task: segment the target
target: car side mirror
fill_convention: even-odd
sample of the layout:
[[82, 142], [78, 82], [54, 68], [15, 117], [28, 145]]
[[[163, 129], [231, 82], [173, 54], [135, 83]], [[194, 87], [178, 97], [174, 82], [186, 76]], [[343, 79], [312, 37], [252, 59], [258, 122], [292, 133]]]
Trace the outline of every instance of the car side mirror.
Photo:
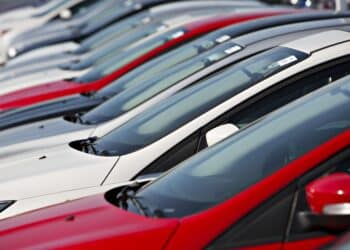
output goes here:
[[209, 130], [206, 134], [206, 140], [208, 147], [209, 147], [227, 138], [238, 131], [239, 129], [238, 127], [232, 124], [224, 124]]
[[70, 9], [66, 9], [62, 10], [59, 14], [59, 17], [64, 20], [70, 19], [72, 17], [72, 13]]
[[306, 187], [306, 198], [312, 212], [301, 212], [298, 214], [298, 218], [304, 228], [316, 228], [331, 231], [340, 231], [348, 229], [350, 226], [350, 175], [345, 173], [335, 173], [328, 176], [315, 180]]

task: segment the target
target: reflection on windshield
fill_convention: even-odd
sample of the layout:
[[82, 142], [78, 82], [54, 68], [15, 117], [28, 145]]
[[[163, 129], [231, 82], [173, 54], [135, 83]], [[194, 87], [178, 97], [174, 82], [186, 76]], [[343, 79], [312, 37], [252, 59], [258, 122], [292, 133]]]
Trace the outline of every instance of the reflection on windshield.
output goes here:
[[[184, 62], [178, 65], [172, 67], [160, 73], [147, 81], [139, 81], [139, 84], [131, 87], [127, 84], [129, 88], [125, 90], [120, 94], [102, 104], [86, 114], [81, 118], [84, 123], [91, 124], [101, 123], [117, 117], [135, 108], [165, 90], [173, 86], [180, 81], [220, 60], [240, 50], [240, 47], [231, 42], [218, 47], [218, 48], [213, 51], [209, 51], [200, 56]], [[164, 64], [161, 61], [160, 65], [167, 64], [165, 60]], [[194, 47], [190, 47], [188, 49], [194, 49]], [[201, 50], [197, 48], [197, 53]], [[175, 60], [176, 63], [179, 60]]]
[[51, 3], [51, 2], [47, 4], [48, 8], [47, 7], [44, 11], [32, 16], [33, 17], [40, 17], [45, 15], [51, 12], [61, 8], [61, 6], [63, 6], [71, 0], [59, 0], [61, 1], [56, 1], [56, 3], [55, 4]]
[[124, 20], [119, 21], [115, 24], [113, 24], [107, 28], [103, 29], [97, 33], [83, 40], [80, 44], [80, 46], [75, 52], [79, 54], [80, 53], [79, 51], [83, 50], [83, 51], [97, 48], [106, 42], [116, 38], [124, 34], [133, 30], [143, 24], [147, 24], [142, 21], [145, 17], [146, 15], [143, 13], [140, 14], [134, 17], [130, 17]]
[[[144, 84], [144, 82], [151, 80], [160, 73], [163, 74], [163, 72], [178, 64], [186, 61], [210, 50], [223, 43], [228, 42], [231, 37], [224, 31], [219, 30], [211, 33], [202, 38], [199, 38], [194, 41], [181, 46], [147, 62], [129, 72], [105, 87], [96, 94], [102, 97], [111, 97], [130, 87], [137, 86]], [[229, 54], [236, 52], [232, 50]]]
[[154, 142], [163, 137], [212, 108], [262, 80], [284, 69], [293, 65], [299, 61], [304, 59], [308, 56], [301, 52], [287, 48], [279, 47], [245, 60], [227, 69], [222, 73], [195, 85], [179, 93], [156, 105], [156, 107], [146, 111], [100, 139], [96, 142], [100, 148], [112, 152], [118, 152], [118, 154], [125, 154], [141, 148]]
[[118, 55], [109, 55], [110, 60], [108, 60], [102, 64], [96, 67], [83, 76], [76, 79], [77, 82], [82, 82], [82, 83], [95, 81], [115, 71], [121, 67], [124, 66], [140, 56], [158, 47], [159, 46], [164, 44], [168, 41], [176, 37], [179, 32], [186, 32], [182, 30], [166, 32], [165, 34], [157, 36], [143, 43], [138, 46], [127, 49], [123, 52]]
[[181, 164], [167, 175], [140, 191], [137, 195], [146, 199], [155, 204], [163, 211], [172, 211], [164, 216], [171, 217], [180, 217], [199, 212], [224, 201], [239, 193], [272, 174], [284, 166], [340, 133], [350, 128], [350, 98], [349, 94], [350, 88], [350, 77], [335, 84], [325, 88], [311, 96], [300, 100], [268, 116], [232, 137], [215, 146], [207, 149]]
[[68, 69], [71, 70], [81, 70], [90, 67], [94, 65], [100, 65], [108, 61], [121, 54], [123, 49], [126, 50], [129, 45], [134, 43], [155, 33], [159, 24], [155, 24], [148, 27], [139, 27], [138, 29], [132, 30], [125, 34], [106, 42], [103, 47], [90, 53], [88, 57], [76, 64], [71, 63]]

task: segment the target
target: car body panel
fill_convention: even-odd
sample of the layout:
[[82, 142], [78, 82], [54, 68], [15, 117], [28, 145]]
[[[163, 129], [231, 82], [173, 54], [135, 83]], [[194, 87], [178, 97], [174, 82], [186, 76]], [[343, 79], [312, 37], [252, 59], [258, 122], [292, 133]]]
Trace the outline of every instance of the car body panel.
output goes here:
[[[349, 29], [348, 23], [350, 19], [335, 19], [327, 21], [327, 20], [307, 22], [296, 24], [286, 25], [255, 32], [235, 38], [233, 42], [240, 45], [245, 49], [234, 56], [232, 61], [229, 57], [221, 61], [217, 62], [213, 65], [199, 72], [195, 73], [186, 80], [179, 81], [178, 85], [186, 86], [202, 78], [206, 75], [214, 72], [217, 70], [238, 60], [240, 55], [244, 58], [270, 48], [287, 42], [294, 39], [299, 36], [306, 36], [315, 33], [324, 31], [333, 27], [344, 30]], [[5, 129], [17, 125], [22, 125], [26, 123], [68, 114], [75, 112], [79, 112], [86, 111], [107, 100], [95, 95], [90, 98], [84, 96], [68, 98], [62, 100], [45, 103], [7, 112], [0, 113], [0, 129]], [[169, 89], [168, 94], [170, 95], [176, 92]], [[228, 30], [222, 34], [230, 34]], [[24, 141], [26, 137], [22, 134]], [[163, 95], [165, 98], [169, 95]], [[118, 80], [113, 84], [117, 84]]]
[[13, 59], [8, 62], [7, 61], [6, 67], [2, 68], [1, 71], [5, 70], [8, 68], [12, 68], [25, 63], [29, 63], [32, 59], [33, 58], [39, 58], [44, 55], [48, 55], [48, 56], [57, 54], [58, 53], [66, 53], [72, 51], [73, 51], [78, 48], [79, 48], [79, 43], [73, 42], [63, 42], [65, 43], [54, 44], [56, 45], [45, 46], [39, 49], [30, 51]]
[[[3, 173], [1, 178], [1, 182], [4, 188], [0, 191], [0, 195], [4, 200], [13, 199], [18, 200], [71, 190], [99, 186], [105, 178], [118, 159], [118, 157], [97, 157], [75, 150], [71, 148], [63, 150], [59, 147], [49, 147], [45, 150], [41, 150], [41, 156], [37, 158], [37, 152], [28, 152], [22, 155], [19, 161], [13, 159], [13, 163], [9, 165], [2, 165], [0, 169]], [[75, 159], [80, 158], [82, 164], [76, 164]], [[26, 163], [36, 161], [36, 165], [28, 165]], [[46, 164], [52, 160], [57, 162], [57, 164]], [[23, 184], [18, 186], [18, 180]], [[42, 183], [42, 185], [37, 185], [37, 183]]]
[[[9, 55], [11, 55], [10, 51], [16, 51], [15, 56], [22, 53], [42, 46], [64, 41], [81, 38], [89, 35], [106, 25], [118, 20], [131, 14], [152, 6], [158, 3], [158, 1], [148, 1], [147, 3], [135, 2], [124, 2], [116, 1], [113, 3], [106, 1], [107, 2], [95, 3], [97, 6], [94, 11], [97, 12], [96, 8], [107, 7], [112, 4], [120, 6], [115, 6], [119, 10], [122, 6], [123, 10], [112, 12], [110, 12], [110, 8], [105, 10], [106, 14], [99, 21], [97, 17], [94, 23], [88, 22], [89, 17], [85, 15], [85, 16], [78, 18], [78, 21], [73, 18], [71, 21], [61, 24], [62, 28], [58, 29], [58, 24], [54, 25], [54, 24], [44, 26], [23, 34], [24, 33], [14, 35], [10, 38], [8, 38], [6, 45]], [[171, 4], [164, 9], [172, 7], [174, 11], [180, 11], [188, 7], [200, 8], [205, 9], [205, 6], [220, 8], [253, 7], [251, 6], [257, 7], [261, 5], [244, 4], [244, 2], [218, 1], [214, 3], [203, 1], [196, 1], [187, 3]], [[96, 13], [96, 17], [100, 13]]]
[[[21, 89], [33, 87], [48, 82], [52, 82], [62, 80], [69, 80], [83, 75], [95, 66], [98, 66], [99, 60], [102, 57], [107, 56], [112, 51], [128, 51], [128, 48], [132, 49], [132, 45], [136, 43], [141, 43], [151, 38], [164, 33], [180, 25], [203, 18], [207, 18], [207, 16], [197, 15], [194, 13], [188, 13], [192, 15], [180, 15], [179, 17], [183, 23], [172, 22], [172, 19], [167, 20], [163, 29], [153, 34], [151, 34], [147, 37], [140, 37], [139, 40], [133, 39], [126, 48], [121, 47], [124, 46], [117, 42], [118, 38], [107, 43], [102, 46], [96, 51], [89, 52], [82, 55], [74, 55], [70, 54], [59, 57], [56, 61], [49, 60], [49, 64], [44, 60], [32, 66], [21, 68], [15, 67], [12, 71], [8, 72], [0, 73], [0, 83], [1, 87], [0, 91], [0, 95], [9, 93]], [[83, 62], [88, 59], [90, 61], [97, 61], [97, 65], [87, 63], [85, 68], [81, 70], [74, 70], [64, 69], [55, 65], [58, 62], [65, 63]], [[138, 28], [134, 33], [137, 35]], [[50, 63], [54, 64], [50, 67]], [[140, 27], [141, 30], [144, 27]], [[125, 40], [121, 40], [122, 43]]]
[[[20, 152], [31, 149], [38, 141], [41, 146], [45, 145], [41, 139], [45, 138], [45, 142], [49, 145], [63, 143], [92, 136], [100, 137], [123, 124], [151, 106], [176, 93], [187, 86], [209, 74], [214, 72], [244, 58], [285, 42], [291, 40], [299, 35], [307, 36], [307, 33], [297, 33], [295, 34], [288, 34], [279, 38], [271, 38], [255, 44], [251, 47], [247, 47], [242, 51], [214, 64], [206, 69], [197, 73], [178, 83], [125, 114], [99, 125], [92, 125], [88, 126], [70, 122], [64, 119], [60, 118], [44, 121], [12, 128], [0, 132], [0, 146], [4, 147], [11, 145], [11, 148]], [[25, 113], [14, 110], [4, 114], [0, 115], [0, 119], [4, 120], [3, 125], [6, 129], [7, 124], [17, 121], [10, 121], [16, 117], [17, 112], [20, 118], [25, 118]], [[63, 105], [65, 101], [70, 105], [74, 105], [78, 101], [83, 100], [83, 97], [76, 97], [76, 102], [74, 99], [70, 102], [65, 99], [56, 103], [52, 102], [52, 106], [48, 103], [46, 109], [51, 110], [52, 107]], [[250, 35], [254, 37], [250, 40], [255, 40], [263, 39], [259, 36]], [[28, 116], [32, 119], [31, 108], [26, 108], [29, 112]], [[245, 39], [249, 39], [242, 37], [233, 40], [238, 42]], [[309, 35], [323, 30], [318, 29], [309, 33]], [[75, 134], [79, 128], [79, 136], [85, 135], [80, 138]], [[38, 105], [43, 108], [38, 110], [45, 109], [45, 105]], [[95, 99], [97, 103], [103, 101]], [[94, 99], [87, 103], [92, 104]], [[241, 42], [241, 46], [247, 46]], [[36, 133], [31, 132], [36, 129]], [[44, 128], [39, 130], [35, 128]], [[62, 139], [56, 138], [57, 136]], [[16, 146], [20, 141], [21, 143]], [[36, 140], [35, 144], [33, 140]]]
[[58, 68], [53, 68], [49, 70], [40, 71], [32, 74], [20, 76], [10, 80], [1, 81], [0, 86], [1, 86], [0, 90], [0, 94], [5, 94], [9, 93], [23, 89], [33, 87], [42, 84], [43, 80], [48, 81], [57, 81], [61, 79], [71, 79], [82, 75], [90, 70], [90, 68], [79, 70], [70, 71]]
[[[157, 241], [154, 249], [161, 249], [174, 232], [178, 225], [178, 219], [164, 220], [147, 218], [134, 214], [130, 214], [113, 206], [105, 201], [103, 197], [96, 195], [88, 207], [85, 200], [80, 200], [80, 204], [74, 204], [64, 211], [60, 211], [58, 207], [52, 209], [56, 210], [56, 218], [51, 220], [53, 228], [52, 229], [49, 225], [43, 230], [47, 232], [46, 237], [35, 238], [36, 243], [32, 244], [30, 242], [34, 240], [24, 236], [32, 233], [25, 230], [30, 228], [31, 232], [37, 231], [31, 226], [41, 225], [36, 222], [40, 218], [40, 214], [37, 218], [28, 218], [26, 226], [22, 227], [23, 231], [23, 239], [22, 244], [35, 249], [58, 247], [44, 242], [48, 239], [52, 239], [50, 233], [54, 227], [56, 229], [61, 228], [61, 247], [65, 246], [67, 242], [72, 242], [74, 239], [82, 237], [90, 242], [85, 245], [76, 245], [75, 248], [95, 248], [99, 244], [94, 240], [99, 238], [100, 233], [103, 232], [110, 235], [110, 239], [100, 243], [102, 248], [108, 249], [114, 246], [126, 247], [129, 249], [136, 249], [138, 244], [142, 243], [144, 246], [148, 246], [152, 241]], [[18, 241], [0, 235], [1, 239], [6, 243], [1, 245], [8, 249], [13, 249], [19, 247]], [[1, 228], [3, 233], [8, 225], [16, 225], [16, 216], [7, 221], [2, 222], [3, 227]], [[88, 225], [85, 229], [86, 234], [77, 231], [79, 224], [75, 223], [75, 219]], [[66, 229], [67, 217], [73, 215], [74, 218], [69, 230]], [[84, 206], [87, 210], [76, 213], [79, 206]], [[95, 220], [96, 216], [102, 216], [106, 219]], [[130, 239], [134, 239], [134, 244], [126, 244]], [[124, 230], [129, 231], [129, 237], [126, 237]], [[117, 240], [115, 240], [115, 235], [122, 236]], [[116, 225], [120, 225], [121, 228], [116, 230]], [[46, 220], [41, 218], [43, 223]], [[94, 234], [90, 231], [94, 229]], [[121, 225], [127, 225], [125, 228]]]
[[[71, 1], [60, 1], [63, 2], [58, 8], [54, 8], [49, 11], [45, 15], [37, 17], [33, 16], [33, 17], [28, 16], [27, 18], [23, 19], [19, 19], [11, 21], [6, 22], [6, 21], [1, 22], [0, 29], [3, 30], [11, 30], [1, 37], [0, 42], [0, 63], [6, 62], [7, 54], [7, 50], [13, 39], [24, 32], [44, 24], [56, 16], [60, 13], [60, 11], [68, 9], [74, 6], [83, 2], [83, 0], [73, 0]], [[47, 5], [51, 4], [55, 5], [58, 2], [52, 2]]]
[[[341, 57], [349, 51], [350, 42], [346, 42], [313, 53], [310, 57], [268, 78], [225, 101], [155, 142], [139, 150], [120, 156], [99, 156], [82, 152], [65, 143], [60, 145], [54, 143], [70, 136], [66, 134], [57, 137], [48, 144], [44, 139], [21, 144], [2, 148], [0, 158], [0, 167], [4, 172], [0, 190], [4, 190], [0, 195], [2, 200], [23, 199], [40, 195], [57, 193], [75, 189], [86, 188], [98, 185], [109, 185], [123, 183], [134, 178], [147, 166], [171, 148], [198, 129], [207, 124], [222, 114], [260, 92], [299, 72], [335, 58]], [[311, 36], [309, 42], [313, 42], [319, 35]], [[59, 180], [63, 181], [65, 185], [56, 185]], [[325, 32], [325, 36], [334, 33]], [[83, 176], [84, 182], [78, 180]], [[53, 119], [52, 126], [57, 122]], [[68, 176], [70, 181], [64, 180]], [[18, 189], [18, 180], [21, 184]], [[80, 129], [78, 133], [84, 133]], [[42, 189], [45, 184], [45, 190]]]
[[[43, 143], [50, 138], [54, 138], [54, 140], [50, 140], [45, 143], [51, 142], [48, 145], [44, 144], [43, 145], [49, 146], [53, 143], [53, 145], [64, 143], [72, 140], [72, 138], [78, 139], [87, 137], [91, 134], [95, 127], [93, 126], [85, 126], [70, 122], [62, 118], [55, 118], [53, 119], [48, 119], [45, 123], [41, 122], [35, 122], [30, 124], [12, 129], [6, 130], [6, 133], [3, 133], [4, 142], [3, 142], [2, 146], [7, 145], [8, 141], [12, 140], [14, 144], [18, 143], [22, 144], [26, 143], [29, 147], [29, 150], [36, 148], [36, 143], [33, 143], [34, 140], [38, 140], [39, 144]], [[3, 151], [5, 154], [1, 156], [9, 155], [8, 152]], [[28, 134], [28, 130], [32, 130], [31, 134]], [[30, 146], [30, 141], [32, 141], [32, 146]]]
[[[266, 200], [300, 176], [313, 168], [333, 155], [342, 150], [349, 145], [350, 137], [350, 129], [339, 135], [320, 146], [312, 150], [307, 154], [293, 161], [282, 169], [246, 190], [237, 195], [226, 202], [202, 213], [181, 219], [181, 227], [177, 230], [176, 235], [169, 244], [167, 249], [182, 249], [183, 247], [194, 248], [202, 248], [209, 244], [218, 235], [225, 230], [228, 225], [233, 224], [265, 200]], [[225, 220], [220, 221], [220, 223], [215, 223], [215, 226], [211, 228], [206, 227], [204, 223], [210, 223], [210, 221], [217, 221], [217, 217], [224, 216]], [[189, 232], [200, 232], [195, 239], [187, 233]], [[318, 239], [319, 247], [326, 243], [324, 240]], [[204, 226], [208, 230], [201, 230]], [[251, 197], [256, 197], [256, 199], [251, 199]], [[235, 211], [235, 213], [230, 213], [230, 211]], [[329, 241], [332, 238], [327, 237]], [[202, 220], [203, 217], [207, 219]]]
[[[0, 226], [0, 244], [9, 248], [31, 247], [36, 248], [55, 248], [76, 249], [80, 247], [108, 248], [117, 246], [138, 249], [145, 244], [144, 238], [138, 238], [135, 229], [144, 236], [148, 237], [149, 228], [155, 228], [164, 232], [156, 234], [156, 238], [147, 238], [148, 247], [155, 249], [201, 249], [206, 248], [229, 228], [256, 208], [305, 174], [314, 169], [319, 165], [336, 154], [349, 147], [350, 137], [350, 130], [348, 129], [320, 145], [313, 148], [307, 153], [290, 162], [286, 166], [221, 203], [198, 213], [180, 218], [151, 218], [124, 211], [106, 201], [106, 195], [97, 195], [80, 199], [75, 201], [35, 211], [1, 221]], [[253, 247], [248, 249], [287, 249], [294, 249], [291, 247], [319, 247], [330, 241], [332, 237], [327, 236], [296, 242], [284, 242], [267, 244]], [[41, 237], [43, 230], [48, 231], [48, 237]], [[112, 224], [113, 232], [106, 229]], [[100, 234], [96, 234], [96, 228], [99, 229]], [[169, 229], [173, 230], [170, 237]], [[21, 241], [16, 240], [20, 237]]]
[[6, 218], [10, 217], [41, 208], [54, 205], [55, 204], [63, 203], [88, 196], [99, 194], [103, 193], [111, 189], [118, 188], [122, 188], [128, 185], [133, 185], [136, 183], [148, 182], [154, 180], [157, 176], [151, 177], [143, 177], [139, 178], [135, 181], [130, 181], [123, 183], [115, 185], [102, 185], [93, 187], [77, 189], [70, 190], [68, 191], [55, 193], [53, 194], [36, 197], [31, 198], [27, 198], [18, 200], [7, 209], [0, 213], [0, 220]]
[[[342, 57], [345, 55], [344, 53], [350, 45], [350, 41], [327, 49], [319, 51], [303, 61], [285, 70], [262, 81], [246, 90], [227, 100], [219, 105], [196, 118], [157, 141], [137, 151], [124, 155], [120, 156], [117, 166], [119, 170], [115, 172], [112, 171], [105, 183], [115, 183], [119, 181], [127, 176], [131, 178], [139, 172], [140, 168], [140, 163], [137, 159], [143, 159], [142, 163], [145, 167], [150, 164], [160, 156], [176, 145], [203, 126], [251, 97], [281, 81], [307, 69], [328, 61], [334, 59]], [[101, 136], [96, 129], [92, 136]], [[127, 169], [123, 167], [127, 165]]]
[[211, 18], [202, 21], [198, 21], [185, 26], [187, 32], [181, 36], [177, 37], [154, 49], [142, 55], [135, 60], [127, 64], [105, 77], [94, 82], [79, 84], [73, 82], [63, 81], [45, 84], [9, 93], [0, 97], [0, 110], [15, 108], [26, 105], [33, 104], [64, 96], [87, 92], [95, 91], [107, 85], [111, 82], [143, 63], [159, 55], [184, 42], [209, 32], [232, 24], [273, 15], [282, 15], [291, 11], [276, 11], [269, 13], [267, 12], [251, 14], [244, 14], [240, 15], [236, 14]]

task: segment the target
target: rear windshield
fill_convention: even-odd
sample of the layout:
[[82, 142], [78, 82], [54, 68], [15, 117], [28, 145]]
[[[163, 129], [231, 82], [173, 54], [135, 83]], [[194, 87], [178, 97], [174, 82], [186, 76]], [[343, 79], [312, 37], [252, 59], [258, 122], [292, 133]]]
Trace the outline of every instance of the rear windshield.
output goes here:
[[205, 210], [230, 198], [269, 176], [299, 157], [332, 138], [350, 128], [350, 77], [322, 89], [279, 110], [269, 115], [230, 138], [212, 147], [207, 149], [181, 164], [162, 178], [138, 192], [137, 196], [142, 197], [162, 211], [165, 217], [182, 217]]
[[200, 115], [260, 81], [306, 58], [307, 54], [288, 48], [278, 47], [243, 61], [227, 69], [223, 72], [209, 79], [197, 84], [158, 104], [153, 108], [143, 113], [100, 139], [96, 142], [96, 146], [101, 150], [113, 154], [120, 155], [132, 152], [156, 141], [177, 129]]

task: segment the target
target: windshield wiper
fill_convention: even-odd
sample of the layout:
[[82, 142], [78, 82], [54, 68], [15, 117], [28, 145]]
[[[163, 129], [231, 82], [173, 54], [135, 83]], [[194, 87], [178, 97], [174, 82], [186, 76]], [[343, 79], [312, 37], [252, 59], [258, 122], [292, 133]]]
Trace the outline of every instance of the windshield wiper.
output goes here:
[[82, 151], [88, 153], [92, 153], [96, 155], [98, 154], [98, 151], [94, 145], [95, 140], [96, 142], [97, 137], [93, 137], [88, 139], [84, 141], [83, 141], [79, 144], [81, 144]]
[[145, 199], [146, 198], [139, 196], [137, 196], [135, 190], [142, 186], [142, 183], [137, 183], [137, 182], [123, 188], [118, 194], [116, 197], [119, 206], [127, 211], [128, 207], [127, 201], [130, 201], [139, 211], [143, 216], [152, 217], [164, 217], [164, 213], [159, 209], [158, 208], [154, 209], [152, 205], [151, 207], [147, 201], [148, 205], [147, 207], [144, 202], [140, 201]]

